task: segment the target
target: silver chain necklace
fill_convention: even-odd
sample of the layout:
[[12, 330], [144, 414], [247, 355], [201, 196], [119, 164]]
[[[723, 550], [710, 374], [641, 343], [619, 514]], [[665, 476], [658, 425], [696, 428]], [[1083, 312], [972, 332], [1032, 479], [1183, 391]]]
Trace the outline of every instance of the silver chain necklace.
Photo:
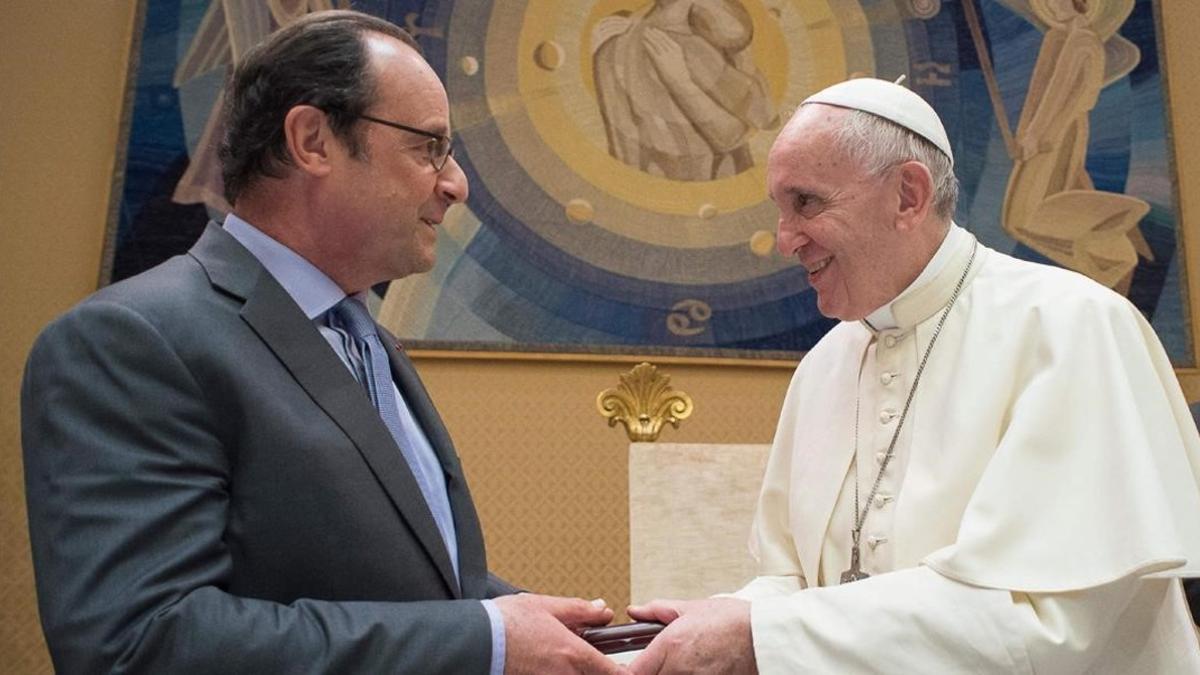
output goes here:
[[860, 507], [858, 465], [860, 397], [857, 392], [861, 377], [861, 364], [860, 366], [859, 381], [856, 385], [856, 399], [854, 433], [854, 445], [855, 523], [851, 533], [852, 543], [850, 567], [840, 575], [840, 583], [844, 584], [867, 578], [871, 575], [861, 570], [860, 559], [860, 544], [861, 532], [873, 500], [881, 483], [885, 471], [894, 455], [895, 447], [912, 402], [924, 369], [939, 335], [952, 308], [959, 296], [976, 255], [978, 245], [976, 241], [966, 266], [955, 287], [953, 292], [944, 309], [918, 367], [897, 424], [866, 501], [866, 506]]

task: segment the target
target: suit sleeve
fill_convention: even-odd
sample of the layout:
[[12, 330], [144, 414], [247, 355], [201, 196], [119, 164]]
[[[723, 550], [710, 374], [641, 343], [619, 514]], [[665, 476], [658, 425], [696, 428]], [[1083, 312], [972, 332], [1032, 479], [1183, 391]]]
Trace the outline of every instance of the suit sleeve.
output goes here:
[[22, 438], [31, 539], [42, 624], [57, 671], [69, 673], [130, 672], [212, 673], [317, 672], [486, 673], [492, 656], [489, 618], [479, 601], [343, 602], [303, 599], [286, 605], [227, 593], [233, 563], [223, 537], [229, 509], [230, 467], [237, 459], [207, 398], [220, 394], [201, 390], [187, 363], [146, 317], [120, 304], [92, 300], [46, 329], [29, 356], [22, 392]]

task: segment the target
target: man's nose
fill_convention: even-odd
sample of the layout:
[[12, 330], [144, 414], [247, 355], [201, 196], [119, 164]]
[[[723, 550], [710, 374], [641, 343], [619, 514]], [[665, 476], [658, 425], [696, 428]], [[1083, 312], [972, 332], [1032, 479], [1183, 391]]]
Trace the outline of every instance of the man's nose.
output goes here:
[[780, 254], [786, 257], [790, 257], [798, 250], [808, 244], [810, 240], [808, 236], [798, 229], [788, 224], [781, 220], [778, 225], [776, 241], [776, 247]]
[[450, 156], [438, 177], [437, 190], [438, 195], [449, 204], [465, 202], [469, 194], [469, 186], [467, 177], [455, 158]]

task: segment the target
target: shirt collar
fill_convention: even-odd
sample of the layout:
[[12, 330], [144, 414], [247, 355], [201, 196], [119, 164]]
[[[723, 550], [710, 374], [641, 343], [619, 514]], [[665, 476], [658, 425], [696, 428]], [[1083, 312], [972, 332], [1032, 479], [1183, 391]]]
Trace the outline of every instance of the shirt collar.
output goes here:
[[936, 252], [916, 279], [897, 296], [892, 300], [868, 315], [864, 320], [868, 325], [876, 330], [886, 330], [898, 327], [893, 307], [901, 300], [926, 284], [942, 271], [949, 262], [956, 247], [962, 238], [970, 235], [952, 222]]
[[248, 250], [278, 282], [309, 319], [316, 319], [347, 296], [338, 285], [311, 263], [291, 249], [230, 212], [224, 220], [224, 229]]

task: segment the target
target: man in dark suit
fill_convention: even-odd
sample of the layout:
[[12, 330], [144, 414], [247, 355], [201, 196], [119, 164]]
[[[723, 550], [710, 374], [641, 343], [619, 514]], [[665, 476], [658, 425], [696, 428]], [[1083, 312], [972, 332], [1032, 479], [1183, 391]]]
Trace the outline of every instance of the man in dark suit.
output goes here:
[[221, 227], [211, 223], [189, 254], [101, 291], [53, 323], [36, 342], [25, 373], [22, 414], [29, 519], [42, 622], [56, 668], [62, 673], [402, 672], [406, 673], [615, 672], [618, 668], [573, 634], [572, 627], [607, 623], [613, 614], [599, 602], [521, 594], [488, 573], [479, 523], [452, 443], [412, 366], [392, 337], [372, 322], [361, 303], [371, 285], [432, 268], [436, 228], [448, 207], [467, 198], [467, 179], [449, 153], [449, 110], [444, 89], [408, 35], [386, 22], [353, 12], [317, 13], [281, 31], [243, 57], [226, 89], [226, 136], [221, 151], [226, 192], [235, 210]]

